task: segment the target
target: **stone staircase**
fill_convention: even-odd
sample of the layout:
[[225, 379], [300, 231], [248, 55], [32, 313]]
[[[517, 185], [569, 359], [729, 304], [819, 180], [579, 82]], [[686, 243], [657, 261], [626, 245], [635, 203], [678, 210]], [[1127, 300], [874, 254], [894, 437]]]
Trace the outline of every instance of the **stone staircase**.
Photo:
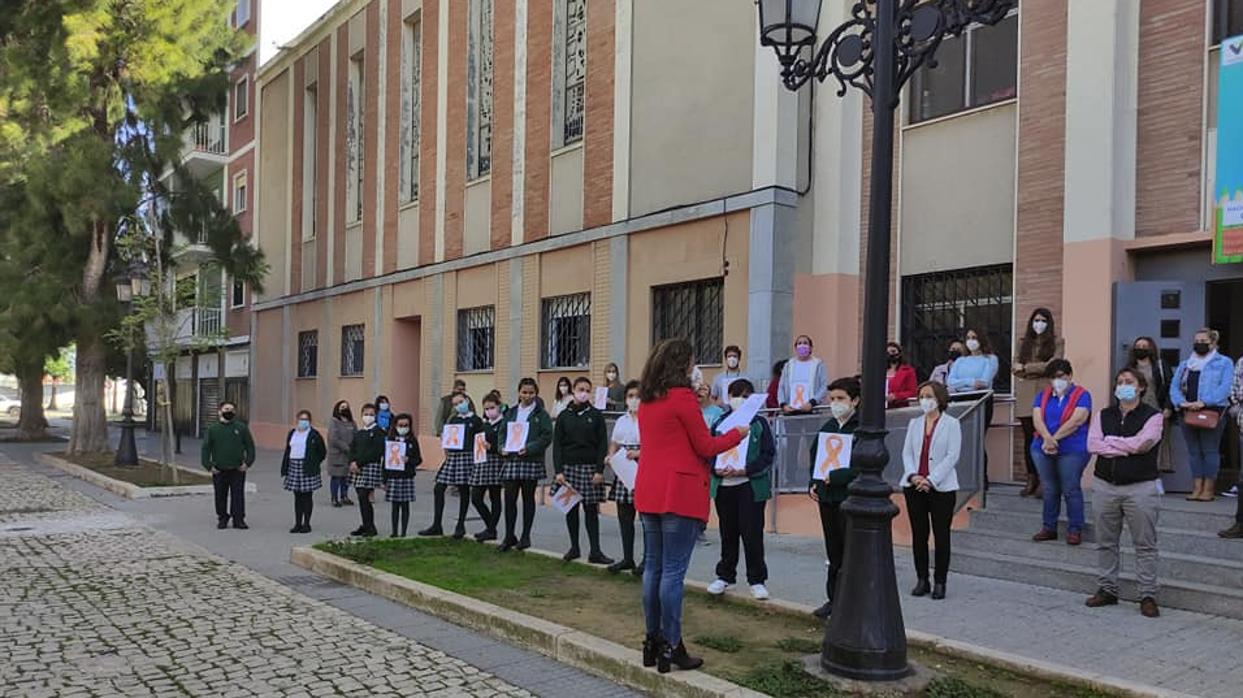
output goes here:
[[[1097, 558], [1090, 493], [1086, 493], [1088, 501], [1083, 546], [1071, 547], [1064, 542], [1066, 523], [1064, 506], [1057, 541], [1037, 543], [1030, 538], [1041, 526], [1041, 501], [1017, 496], [1020, 488], [996, 485], [989, 489], [986, 508], [972, 511], [968, 529], [954, 531], [951, 569], [957, 573], [1008, 580], [1090, 594], [1097, 588]], [[1160, 605], [1243, 620], [1243, 541], [1217, 538], [1216, 532], [1232, 524], [1235, 500], [1226, 498], [1213, 503], [1187, 503], [1180, 494], [1165, 496], [1158, 526]], [[1123, 561], [1120, 582], [1122, 599], [1135, 600], [1134, 553], [1128, 532], [1124, 529], [1122, 540]]]

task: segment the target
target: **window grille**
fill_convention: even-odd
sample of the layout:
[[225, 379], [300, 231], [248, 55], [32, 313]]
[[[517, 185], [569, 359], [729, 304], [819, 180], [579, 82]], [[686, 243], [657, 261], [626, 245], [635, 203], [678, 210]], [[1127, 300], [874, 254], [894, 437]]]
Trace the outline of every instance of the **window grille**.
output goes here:
[[364, 372], [364, 349], [365, 345], [364, 332], [364, 325], [350, 325], [342, 327], [341, 344], [341, 376], [361, 376]]
[[495, 306], [485, 306], [459, 310], [457, 330], [457, 371], [484, 371], [494, 369], [495, 333]]
[[566, 29], [564, 62], [565, 66], [563, 144], [567, 145], [582, 140], [584, 125], [586, 61], [586, 0], [566, 0]]
[[403, 56], [403, 73], [406, 77], [403, 83], [402, 116], [404, 126], [402, 130], [402, 147], [405, 154], [402, 163], [402, 190], [405, 201], [416, 201], [418, 197], [420, 168], [421, 128], [421, 66], [422, 34], [421, 17], [406, 24], [406, 33], [405, 52]]
[[541, 367], [545, 369], [566, 368], [586, 368], [589, 364], [590, 356], [591, 306], [590, 294], [584, 293], [542, 299], [542, 325]]
[[318, 330], [302, 331], [298, 335], [298, 358], [297, 369], [299, 378], [311, 378], [317, 376], [318, 366]]
[[967, 329], [973, 329], [986, 334], [999, 361], [999, 370], [994, 382], [994, 390], [1004, 393], [1010, 391], [1011, 383], [1009, 368], [1012, 343], [1013, 272], [1011, 264], [1003, 264], [902, 277], [902, 342], [908, 357], [921, 379], [927, 377], [935, 366], [943, 363], [950, 343], [964, 338]]
[[723, 348], [723, 278], [715, 278], [652, 288], [653, 318], [652, 338], [656, 341], [673, 338], [684, 338], [691, 342], [697, 362], [714, 363], [720, 360]]
[[470, 10], [469, 56], [468, 135], [467, 151], [468, 161], [468, 178], [475, 179], [490, 174], [492, 154], [493, 94], [493, 0], [471, 0]]

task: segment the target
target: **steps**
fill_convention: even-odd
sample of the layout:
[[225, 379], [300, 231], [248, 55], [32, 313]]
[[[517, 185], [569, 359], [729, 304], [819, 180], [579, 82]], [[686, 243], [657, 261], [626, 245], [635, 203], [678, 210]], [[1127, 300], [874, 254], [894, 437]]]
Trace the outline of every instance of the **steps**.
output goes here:
[[[1065, 544], [1066, 520], [1059, 521], [1059, 541], [1037, 543], [1029, 539], [1041, 527], [1041, 501], [1019, 497], [1017, 487], [994, 486], [988, 493], [987, 509], [972, 511], [968, 530], [954, 531], [951, 570], [959, 573], [1021, 582], [1083, 593], [1086, 599], [1097, 587], [1097, 553], [1090, 501], [1087, 506], [1083, 545], [1074, 548]], [[1158, 526], [1160, 605], [1243, 620], [1243, 541], [1219, 539], [1215, 532], [1232, 524], [1235, 500], [1196, 504], [1184, 501], [1180, 496], [1165, 496]], [[1137, 600], [1134, 573], [1134, 553], [1128, 532], [1123, 528], [1121, 594], [1124, 599]]]

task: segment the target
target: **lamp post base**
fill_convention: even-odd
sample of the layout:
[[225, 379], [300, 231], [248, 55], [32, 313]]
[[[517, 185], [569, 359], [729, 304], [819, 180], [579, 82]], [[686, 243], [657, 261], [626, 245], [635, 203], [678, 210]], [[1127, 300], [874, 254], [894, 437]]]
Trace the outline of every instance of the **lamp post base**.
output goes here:
[[114, 462], [116, 466], [137, 466], [139, 462], [136, 446], [134, 430], [138, 424], [132, 420], [132, 415], [127, 415], [120, 425], [121, 429], [121, 434]]
[[877, 680], [864, 680], [848, 678], [832, 672], [824, 667], [820, 655], [811, 655], [803, 658], [802, 667], [810, 674], [828, 683], [841, 693], [847, 695], [871, 695], [891, 697], [896, 696], [919, 696], [924, 694], [928, 687], [938, 676], [937, 672], [918, 664], [910, 663], [910, 671], [907, 675], [895, 679]]

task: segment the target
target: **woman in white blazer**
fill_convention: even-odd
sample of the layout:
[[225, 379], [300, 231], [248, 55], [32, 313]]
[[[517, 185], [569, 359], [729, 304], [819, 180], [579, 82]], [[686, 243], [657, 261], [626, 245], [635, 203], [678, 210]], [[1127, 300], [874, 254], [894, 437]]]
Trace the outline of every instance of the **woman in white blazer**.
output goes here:
[[[959, 421], [945, 413], [949, 400], [948, 390], [943, 384], [929, 381], [921, 385], [918, 392], [919, 404], [923, 415], [910, 420], [903, 449], [904, 470], [902, 483], [911, 530], [914, 560], [918, 582], [911, 595], [922, 596], [930, 593], [933, 599], [944, 599], [950, 557], [950, 526], [955, 510], [958, 485], [956, 469], [961, 449], [961, 430]], [[935, 542], [935, 573], [933, 584], [929, 585], [929, 562], [928, 539], [931, 531]]]

